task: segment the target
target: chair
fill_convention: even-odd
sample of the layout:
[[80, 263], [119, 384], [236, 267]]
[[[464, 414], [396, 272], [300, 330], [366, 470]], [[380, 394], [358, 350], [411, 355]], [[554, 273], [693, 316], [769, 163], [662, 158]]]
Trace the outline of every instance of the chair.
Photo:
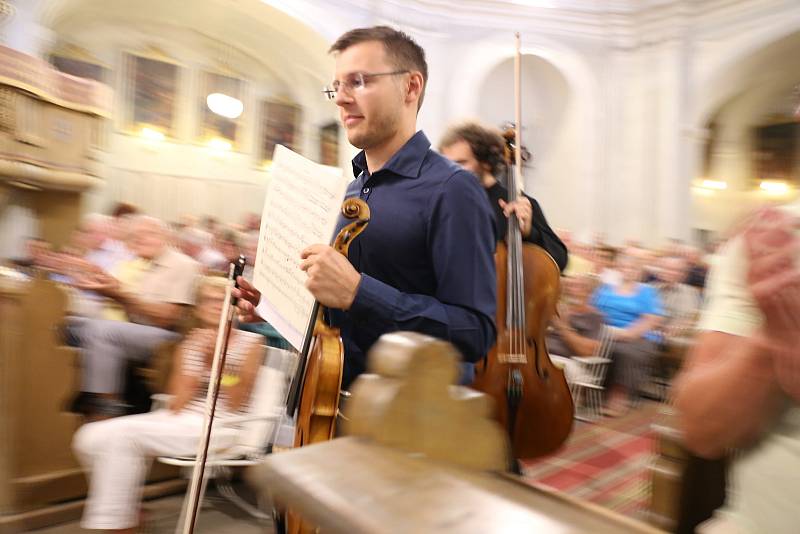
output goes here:
[[[236, 467], [245, 467], [257, 464], [269, 453], [285, 414], [285, 403], [294, 368], [297, 364], [297, 353], [273, 347], [265, 347], [266, 351], [265, 361], [259, 370], [250, 399], [248, 411], [241, 416], [214, 421], [214, 427], [234, 427], [240, 430], [235, 445], [220, 451], [210, 451], [206, 463], [205, 475], [200, 489], [201, 503], [204, 496], [208, 479], [213, 478], [219, 494], [236, 506], [258, 520], [270, 520], [271, 513], [262, 512], [263, 506], [255, 507], [236, 494], [231, 484], [232, 469]], [[156, 459], [162, 463], [185, 468], [190, 475], [196, 457], [169, 457], [163, 456]], [[158, 394], [154, 396], [154, 409], [163, 407], [171, 396], [163, 394]], [[182, 510], [180, 525], [187, 507], [189, 494], [187, 493]]]
[[603, 393], [604, 388], [603, 383], [611, 361], [610, 357], [614, 342], [611, 328], [603, 326], [599, 339], [599, 345], [594, 355], [590, 357], [573, 357], [568, 360], [567, 365], [570, 371], [566, 373], [568, 382], [575, 406], [575, 418], [582, 421], [592, 422], [596, 420], [602, 415]]

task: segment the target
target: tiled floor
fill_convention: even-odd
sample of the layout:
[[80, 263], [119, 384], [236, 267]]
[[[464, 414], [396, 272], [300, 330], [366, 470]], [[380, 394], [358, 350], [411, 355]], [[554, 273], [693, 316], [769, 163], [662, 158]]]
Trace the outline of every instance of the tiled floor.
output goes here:
[[[274, 530], [271, 522], [259, 522], [210, 491], [206, 503], [198, 517], [195, 534], [273, 534]], [[141, 531], [147, 534], [174, 534], [179, 518], [184, 495], [176, 495], [145, 502], [145, 507], [149, 514], [148, 528]], [[76, 521], [60, 525], [34, 531], [37, 534], [75, 534], [86, 532], [79, 527], [80, 522]]]

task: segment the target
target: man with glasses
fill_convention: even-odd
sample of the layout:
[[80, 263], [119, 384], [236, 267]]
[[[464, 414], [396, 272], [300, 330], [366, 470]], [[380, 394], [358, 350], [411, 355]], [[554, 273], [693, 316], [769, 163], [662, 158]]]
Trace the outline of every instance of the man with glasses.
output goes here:
[[[335, 80], [323, 93], [339, 107], [340, 118], [350, 143], [363, 150], [352, 160], [355, 179], [348, 188], [347, 197], [360, 197], [370, 206], [371, 220], [365, 231], [351, 245], [346, 259], [326, 244], [313, 244], [302, 253], [301, 267], [308, 275], [306, 285], [315, 298], [330, 310], [331, 324], [340, 328], [345, 346], [344, 388], [365, 369], [368, 349], [385, 333], [402, 330], [419, 332], [452, 342], [467, 361], [475, 362], [486, 354], [495, 340], [496, 275], [493, 254], [495, 245], [492, 215], [479, 182], [468, 172], [432, 150], [425, 134], [416, 130], [416, 118], [423, 99], [428, 74], [424, 51], [404, 33], [384, 26], [352, 30], [341, 36], [329, 50], [336, 56]], [[252, 314], [260, 295], [243, 280], [240, 307], [245, 315]]]

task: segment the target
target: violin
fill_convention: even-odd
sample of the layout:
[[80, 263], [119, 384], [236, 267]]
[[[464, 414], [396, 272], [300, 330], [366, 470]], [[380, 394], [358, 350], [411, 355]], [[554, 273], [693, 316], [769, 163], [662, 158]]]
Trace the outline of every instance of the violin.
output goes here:
[[[566, 440], [572, 428], [574, 405], [563, 371], [550, 361], [545, 341], [546, 330], [556, 309], [560, 293], [560, 271], [554, 259], [540, 246], [522, 242], [519, 220], [511, 213], [505, 241], [498, 244], [495, 259], [498, 279], [497, 324], [497, 342], [486, 357], [476, 365], [476, 377], [472, 386], [495, 399], [496, 417], [508, 433], [514, 458], [534, 458], [553, 452]], [[524, 149], [521, 144], [519, 127], [505, 131], [509, 202], [519, 199], [522, 180], [521, 166]], [[521, 123], [519, 78], [520, 60], [519, 37], [517, 33], [516, 77], [516, 125]]]
[[[294, 443], [294, 447], [300, 447], [332, 439], [334, 435], [339, 409], [344, 360], [344, 348], [339, 329], [326, 324], [322, 307], [317, 305], [313, 336], [305, 363], [298, 370], [298, 375], [303, 378], [294, 382], [300, 386], [290, 397], [289, 405], [292, 412], [292, 398], [296, 399], [297, 409]], [[370, 218], [369, 206], [360, 198], [349, 198], [343, 202], [342, 213], [345, 218], [354, 220], [339, 230], [332, 247], [347, 258], [350, 242], [365, 230]], [[289, 510], [286, 517], [286, 531], [290, 534], [314, 531]]]
[[[344, 360], [344, 349], [339, 330], [326, 324], [322, 307], [318, 305], [311, 346], [303, 371], [303, 378], [300, 387], [300, 396], [298, 404], [294, 446], [299, 447], [331, 439], [334, 434], [339, 402]], [[370, 218], [369, 206], [360, 198], [349, 198], [342, 203], [342, 213], [345, 218], [354, 219], [339, 231], [332, 246], [338, 252], [347, 258], [350, 244], [359, 234], [365, 230]]]

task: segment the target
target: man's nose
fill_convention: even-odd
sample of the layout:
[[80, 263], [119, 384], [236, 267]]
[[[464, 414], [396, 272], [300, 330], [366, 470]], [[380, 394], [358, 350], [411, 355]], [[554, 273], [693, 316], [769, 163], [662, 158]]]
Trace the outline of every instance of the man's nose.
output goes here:
[[342, 106], [353, 102], [352, 96], [348, 94], [345, 90], [339, 89], [341, 90], [336, 91], [334, 101], [337, 106]]

